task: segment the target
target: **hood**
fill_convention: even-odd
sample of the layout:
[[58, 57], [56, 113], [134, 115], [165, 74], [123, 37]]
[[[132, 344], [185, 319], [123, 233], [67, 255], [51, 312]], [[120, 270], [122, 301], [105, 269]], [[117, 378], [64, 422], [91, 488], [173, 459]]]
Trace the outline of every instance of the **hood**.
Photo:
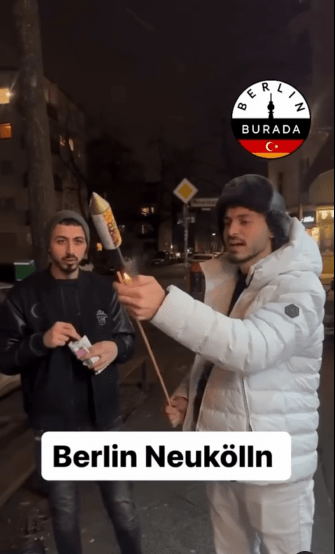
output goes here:
[[[322, 275], [323, 265], [322, 257], [317, 243], [307, 232], [304, 226], [297, 218], [293, 218], [291, 224], [288, 243], [267, 257], [260, 261], [251, 268], [248, 277], [248, 284], [252, 282], [252, 286], [260, 289], [272, 280], [279, 275], [295, 272], [313, 272], [318, 278]], [[232, 275], [237, 274], [237, 266], [228, 261], [225, 254], [219, 258], [208, 262], [204, 262], [201, 266], [205, 275], [209, 280], [216, 279], [220, 269]]]

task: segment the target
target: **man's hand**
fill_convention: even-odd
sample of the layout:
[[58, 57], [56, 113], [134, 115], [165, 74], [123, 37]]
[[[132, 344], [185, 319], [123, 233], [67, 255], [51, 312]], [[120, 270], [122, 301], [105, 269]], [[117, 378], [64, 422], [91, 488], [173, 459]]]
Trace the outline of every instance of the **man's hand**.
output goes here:
[[150, 276], [139, 276], [132, 279], [131, 284], [121, 284], [115, 283], [114, 285], [119, 295], [120, 302], [124, 305], [131, 316], [136, 319], [141, 320], [150, 320], [154, 317], [164, 301], [166, 294], [164, 290], [154, 278]]
[[46, 332], [43, 338], [44, 345], [48, 348], [54, 349], [55, 348], [65, 346], [69, 340], [80, 340], [80, 336], [75, 329], [72, 324], [68, 323], [60, 322], [56, 322], [50, 330]]
[[105, 368], [109, 365], [117, 358], [118, 352], [118, 348], [115, 342], [108, 341], [104, 341], [95, 344], [90, 348], [88, 353], [80, 357], [80, 361], [84, 361], [90, 358], [99, 357], [99, 359], [94, 365], [89, 368], [96, 372], [98, 372]]
[[180, 425], [184, 423], [188, 406], [188, 401], [186, 398], [177, 396], [171, 399], [171, 406], [166, 404], [165, 411], [166, 415], [170, 422], [173, 428], [175, 428]]

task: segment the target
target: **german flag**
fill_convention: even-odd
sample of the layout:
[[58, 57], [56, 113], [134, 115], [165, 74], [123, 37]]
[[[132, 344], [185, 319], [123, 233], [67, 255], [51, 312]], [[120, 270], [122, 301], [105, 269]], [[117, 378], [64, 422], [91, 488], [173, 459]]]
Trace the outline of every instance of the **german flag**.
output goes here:
[[239, 140], [240, 144], [248, 151], [254, 155], [259, 157], [273, 159], [279, 158], [287, 156], [297, 150], [304, 142], [304, 140], [275, 140], [277, 139], [270, 140]]

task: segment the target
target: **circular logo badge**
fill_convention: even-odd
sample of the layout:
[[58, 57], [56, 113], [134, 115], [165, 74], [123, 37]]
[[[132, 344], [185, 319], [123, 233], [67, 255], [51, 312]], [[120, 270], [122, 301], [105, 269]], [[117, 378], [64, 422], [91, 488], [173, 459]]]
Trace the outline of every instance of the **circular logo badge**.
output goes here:
[[274, 80], [270, 80], [257, 83], [247, 88], [240, 96], [234, 106], [232, 116], [232, 126], [234, 134], [241, 146], [255, 156], [268, 159], [282, 158], [291, 154], [301, 147], [309, 135], [311, 124], [311, 114], [307, 101], [299, 91], [287, 83]]

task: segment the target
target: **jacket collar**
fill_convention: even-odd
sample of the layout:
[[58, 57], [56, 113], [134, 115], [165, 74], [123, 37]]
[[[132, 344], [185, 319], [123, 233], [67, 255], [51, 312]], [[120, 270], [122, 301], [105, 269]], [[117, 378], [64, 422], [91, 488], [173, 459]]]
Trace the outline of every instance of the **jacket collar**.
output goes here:
[[[305, 271], [314, 272], [319, 278], [322, 271], [322, 258], [317, 243], [306, 231], [303, 225], [294, 217], [291, 224], [290, 235], [288, 243], [250, 268], [247, 278], [247, 286], [255, 290], [259, 290], [273, 280], [277, 276], [295, 271]], [[225, 280], [233, 279], [236, 285], [238, 266], [230, 263], [225, 254], [220, 257], [201, 264], [206, 280], [206, 289], [211, 290], [211, 286], [220, 281], [222, 287]]]

